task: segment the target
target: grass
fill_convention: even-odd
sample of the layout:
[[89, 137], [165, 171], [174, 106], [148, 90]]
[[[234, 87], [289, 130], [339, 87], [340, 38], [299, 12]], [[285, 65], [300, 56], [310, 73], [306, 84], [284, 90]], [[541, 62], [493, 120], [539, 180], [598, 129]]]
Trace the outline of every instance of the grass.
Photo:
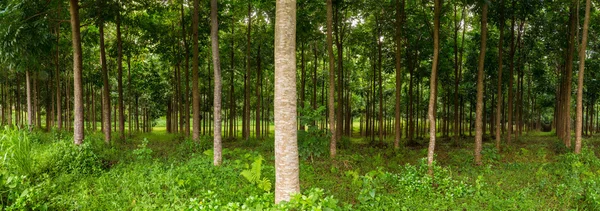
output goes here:
[[[462, 138], [459, 145], [453, 144], [453, 140], [440, 137], [436, 149], [436, 174], [433, 179], [426, 175], [422, 161], [427, 152], [424, 140], [418, 145], [393, 149], [391, 139], [386, 139], [383, 144], [372, 145], [368, 138], [350, 137], [340, 145], [336, 159], [330, 159], [326, 153], [318, 156], [301, 157], [300, 169], [301, 189], [305, 195], [282, 207], [273, 209], [311, 209], [316, 206], [363, 210], [449, 210], [542, 210], [593, 209], [600, 208], [600, 193], [595, 189], [600, 183], [599, 137], [589, 137], [584, 140], [584, 155], [573, 155], [550, 133], [532, 132], [521, 136], [509, 146], [503, 143], [501, 152], [496, 152], [492, 138], [485, 139], [483, 151], [484, 163], [481, 167], [473, 165], [473, 137]], [[109, 147], [102, 142], [102, 133], [87, 134], [85, 147], [71, 147], [69, 133], [58, 132], [26, 134], [21, 131], [5, 130], [1, 132], [22, 141], [24, 134], [31, 149], [29, 162], [18, 161], [30, 169], [15, 166], [13, 160], [26, 160], [28, 156], [10, 156], [16, 153], [25, 153], [9, 147], [16, 141], [2, 140], [0, 151], [8, 156], [2, 163], [0, 171], [0, 201], [4, 209], [99, 210], [238, 210], [247, 207], [272, 208], [272, 194], [250, 183], [239, 175], [260, 155], [263, 159], [261, 176], [274, 185], [274, 158], [272, 138], [242, 140], [225, 138], [223, 167], [213, 167], [210, 155], [212, 137], [204, 136], [199, 144], [180, 135], [170, 134], [156, 128], [152, 133], [135, 134], [124, 141], [115, 141]]]

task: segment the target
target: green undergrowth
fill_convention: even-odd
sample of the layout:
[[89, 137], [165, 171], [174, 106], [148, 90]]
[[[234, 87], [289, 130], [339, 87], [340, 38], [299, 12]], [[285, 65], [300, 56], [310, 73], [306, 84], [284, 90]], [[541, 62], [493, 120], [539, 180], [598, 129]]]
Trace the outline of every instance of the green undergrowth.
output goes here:
[[222, 167], [212, 166], [212, 138], [204, 135], [198, 143], [177, 135], [163, 133], [135, 134], [124, 140], [115, 140], [109, 145], [105, 144], [101, 134], [93, 133], [87, 136], [83, 146], [74, 146], [69, 132], [32, 133], [5, 128], [0, 133], [0, 204], [3, 210], [569, 210], [600, 210], [600, 161], [597, 157], [599, 138], [585, 138], [583, 154], [574, 155], [553, 136], [538, 133], [522, 136], [510, 145], [503, 143], [499, 152], [491, 141], [484, 143], [482, 167], [473, 165], [473, 138], [463, 138], [457, 147], [451, 139], [439, 138], [433, 176], [427, 173], [425, 146], [415, 146], [393, 149], [391, 139], [373, 145], [368, 139], [345, 138], [341, 142], [336, 159], [330, 159], [328, 153], [328, 134], [309, 128], [299, 136], [301, 195], [295, 195], [290, 202], [277, 205], [273, 204], [275, 176], [272, 138], [241, 140], [225, 138]]

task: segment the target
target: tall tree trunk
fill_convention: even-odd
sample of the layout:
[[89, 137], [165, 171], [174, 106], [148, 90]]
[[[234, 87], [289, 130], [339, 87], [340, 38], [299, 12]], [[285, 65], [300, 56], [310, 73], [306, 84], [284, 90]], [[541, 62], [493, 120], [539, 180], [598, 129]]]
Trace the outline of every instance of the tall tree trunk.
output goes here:
[[251, 47], [251, 31], [252, 17], [251, 13], [252, 9], [250, 2], [248, 5], [248, 16], [247, 35], [246, 58], [246, 71], [244, 77], [244, 96], [243, 119], [242, 123], [243, 133], [243, 139], [246, 140], [249, 138], [250, 134], [250, 90], [249, 86], [250, 70], [251, 66], [250, 65], [250, 61], [251, 57], [250, 53]]
[[435, 145], [436, 135], [436, 129], [435, 125], [436, 121], [435, 117], [436, 111], [437, 85], [437, 73], [439, 53], [439, 38], [440, 16], [441, 6], [442, 8], [441, 0], [435, 0], [434, 19], [434, 31], [433, 35], [434, 45], [433, 55], [432, 70], [430, 81], [430, 92], [428, 114], [428, 118], [430, 122], [430, 126], [429, 130], [430, 140], [428, 150], [428, 172], [430, 176], [433, 176], [433, 162]]
[[[109, 144], [111, 139], [111, 131], [110, 126], [111, 122], [110, 95], [110, 87], [109, 83], [107, 66], [106, 59], [105, 47], [104, 34], [104, 24], [102, 21], [99, 25], [100, 43], [100, 50], [101, 64], [103, 85], [102, 100], [102, 111], [103, 119], [102, 123], [103, 125], [104, 139], [105, 143]], [[60, 105], [59, 108], [60, 110]]]
[[26, 83], [26, 91], [27, 111], [27, 127], [30, 132], [33, 130], [33, 118], [34, 114], [33, 113], [33, 103], [32, 105], [33, 92], [32, 94], [30, 71], [28, 70], [26, 70], [25, 74], [26, 76], [25, 81], [26, 79], [25, 85]]
[[259, 42], [259, 44], [257, 54], [257, 75], [256, 94], [256, 98], [257, 102], [256, 111], [255, 118], [256, 116], [255, 130], [256, 138], [261, 138], [261, 123], [262, 95], [262, 82], [261, 51], [261, 46]]
[[217, 166], [221, 165], [222, 161], [222, 148], [221, 144], [222, 140], [221, 133], [221, 91], [222, 87], [221, 80], [221, 74], [219, 53], [218, 38], [218, 24], [217, 15], [218, 11], [217, 6], [217, 0], [211, 0], [211, 42], [213, 62], [214, 78], [215, 82], [214, 89], [214, 142], [213, 144], [214, 148], [213, 152], [214, 158], [213, 164]]
[[119, 4], [119, 10], [117, 16], [116, 22], [117, 44], [117, 63], [118, 71], [117, 78], [118, 100], [118, 112], [119, 138], [123, 141], [125, 137], [124, 114], [123, 92], [122, 79], [122, 73], [123, 67], [122, 63], [123, 57], [122, 50], [121, 27], [120, 1]]
[[189, 137], [190, 133], [190, 126], [189, 122], [190, 118], [189, 92], [189, 53], [187, 41], [187, 35], [185, 26], [184, 13], [184, 0], [180, 6], [181, 14], [181, 21], [182, 33], [185, 61], [184, 72], [185, 76], [184, 89], [184, 101], [183, 99], [184, 107], [184, 111], [183, 115], [184, 119], [184, 124], [183, 124], [185, 136]]
[[230, 57], [231, 65], [230, 88], [229, 101], [230, 116], [229, 131], [229, 136], [230, 138], [236, 136], [235, 131], [236, 131], [235, 124], [235, 120], [237, 115], [236, 112], [236, 98], [234, 97], [235, 93], [234, 83], [235, 69], [235, 48], [234, 41], [235, 33], [234, 20], [232, 15], [231, 32], [232, 36], [231, 41], [231, 53]]
[[381, 25], [380, 27], [378, 23], [375, 24], [378, 25], [377, 30], [377, 35], [378, 57], [378, 80], [379, 90], [378, 88], [379, 94], [378, 92], [379, 100], [379, 140], [382, 144], [383, 142], [384, 125], [383, 118], [383, 101], [384, 95], [383, 97], [382, 76], [382, 42], [384, 42], [380, 39], [381, 35]]
[[[305, 106], [305, 102], [304, 104], [305, 98], [306, 78], [305, 58], [305, 42], [301, 42], [301, 72], [300, 99], [299, 104], [300, 102], [300, 108], [303, 110]], [[304, 131], [306, 129], [303, 123], [300, 121], [299, 123], [300, 127], [299, 129]], [[299, 113], [300, 117], [301, 116], [305, 114]]]
[[336, 153], [336, 148], [337, 134], [336, 130], [335, 105], [335, 69], [334, 64], [333, 41], [332, 34], [333, 26], [332, 28], [333, 17], [332, 0], [327, 0], [327, 48], [329, 60], [329, 79], [328, 102], [328, 110], [329, 126], [331, 134], [332, 134], [330, 142], [330, 157], [335, 159]]
[[590, 10], [590, 0], [586, 0], [585, 16], [584, 21], [582, 39], [579, 51], [579, 66], [577, 96], [577, 113], [576, 126], [575, 133], [576, 131], [575, 153], [578, 154], [581, 152], [581, 142], [582, 136], [581, 134], [583, 129], [582, 125], [583, 111], [582, 105], [584, 78], [585, 63], [585, 59], [586, 55], [585, 55], [587, 43], [589, 26]]
[[515, 40], [514, 42], [515, 30], [515, 16], [514, 12], [516, 0], [513, 0], [512, 3], [513, 14], [512, 15], [511, 33], [510, 56], [509, 82], [508, 92], [508, 96], [507, 127], [508, 127], [507, 134], [507, 144], [511, 144], [512, 135], [513, 131], [513, 82], [514, 74], [513, 72], [514, 68]]
[[563, 112], [561, 112], [562, 116], [563, 125], [562, 129], [563, 133], [562, 137], [558, 137], [564, 141], [565, 145], [569, 148], [571, 147], [571, 136], [570, 123], [571, 115], [570, 117], [571, 99], [571, 83], [572, 77], [573, 61], [575, 45], [575, 36], [577, 23], [576, 22], [576, 8], [577, 2], [576, 0], [572, 0], [570, 11], [570, 16], [569, 18], [570, 22], [569, 26], [568, 45], [566, 61], [566, 66], [565, 71], [566, 71], [564, 83], [564, 89], [563, 93], [564, 95], [562, 104], [563, 104], [562, 108]]
[[296, 117], [297, 113], [296, 84], [296, 56], [295, 52], [296, 42], [296, 0], [277, 0], [276, 7], [275, 38], [275, 102], [274, 106], [275, 112], [275, 167], [276, 171], [275, 194], [275, 204], [284, 201], [289, 201], [291, 195], [300, 192], [299, 177], [299, 162], [297, 140], [297, 121]]
[[192, 79], [192, 83], [193, 105], [193, 141], [199, 141], [200, 133], [200, 99], [198, 83], [198, 54], [199, 56], [198, 47], [198, 40], [199, 8], [199, 0], [194, 0], [193, 3], [194, 4], [193, 21], [192, 29], [193, 33], [192, 37], [193, 41], [193, 56]]
[[502, 126], [503, 128], [502, 119], [502, 102], [503, 98], [502, 87], [502, 82], [503, 60], [503, 51], [504, 29], [504, 4], [503, 0], [500, 0], [500, 24], [499, 28], [500, 32], [498, 47], [498, 77], [497, 94], [496, 117], [495, 145], [498, 152], [500, 151], [501, 131]]
[[78, 0], [70, 0], [70, 7], [72, 38], [73, 53], [74, 87], [74, 109], [75, 113], [74, 122], [74, 143], [78, 145], [82, 144], [84, 139], [83, 110], [82, 78], [82, 54], [80, 32], [79, 9]]
[[484, 112], [483, 109], [484, 82], [484, 66], [486, 49], [487, 35], [487, 22], [488, 4], [484, 2], [483, 7], [481, 25], [481, 47], [479, 56], [478, 67], [477, 93], [476, 116], [476, 125], [475, 148], [475, 161], [476, 165], [482, 165], [481, 155], [482, 145], [482, 139], [484, 130], [483, 125], [483, 121], [482, 117]]

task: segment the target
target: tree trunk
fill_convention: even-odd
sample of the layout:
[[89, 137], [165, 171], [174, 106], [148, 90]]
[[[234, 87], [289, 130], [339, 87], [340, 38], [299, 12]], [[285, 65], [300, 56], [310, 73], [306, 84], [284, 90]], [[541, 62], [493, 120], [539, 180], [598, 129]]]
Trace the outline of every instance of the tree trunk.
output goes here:
[[198, 47], [198, 40], [199, 4], [199, 0], [194, 0], [193, 3], [194, 4], [193, 21], [192, 29], [193, 33], [193, 55], [192, 80], [193, 107], [193, 141], [199, 141], [200, 133], [200, 100], [198, 82], [198, 54], [199, 56]]
[[585, 55], [587, 43], [589, 26], [590, 6], [590, 0], [586, 0], [585, 16], [584, 21], [582, 39], [579, 51], [579, 66], [577, 96], [577, 113], [576, 126], [575, 133], [576, 131], [575, 153], [577, 154], [581, 153], [581, 138], [582, 140], [581, 134], [583, 129], [582, 126], [583, 110], [582, 105], [584, 78], [585, 63], [585, 59], [586, 55]]
[[569, 18], [570, 22], [569, 26], [568, 45], [566, 61], [565, 75], [563, 96], [564, 95], [562, 103], [563, 104], [562, 108], [563, 112], [561, 112], [562, 116], [562, 137], [558, 137], [564, 141], [565, 145], [569, 148], [571, 147], [571, 136], [570, 123], [571, 115], [570, 117], [571, 99], [571, 87], [573, 63], [572, 63], [574, 55], [575, 43], [576, 24], [576, 6], [577, 2], [576, 0], [572, 0], [570, 11], [570, 16]]
[[[104, 34], [104, 24], [102, 21], [99, 25], [100, 43], [100, 51], [102, 74], [103, 85], [102, 100], [102, 107], [103, 123], [102, 121], [103, 126], [104, 138], [105, 143], [109, 144], [111, 139], [111, 132], [110, 125], [111, 121], [110, 96], [110, 87], [109, 83], [107, 66], [106, 59], [105, 47]], [[60, 105], [59, 108], [60, 110]]]
[[251, 55], [250, 57], [251, 43], [251, 32], [252, 16], [251, 17], [252, 8], [250, 2], [248, 5], [248, 16], [247, 35], [246, 58], [246, 71], [244, 77], [244, 96], [243, 119], [242, 124], [243, 132], [242, 130], [243, 139], [246, 140], [249, 138], [250, 134], [250, 90], [249, 86], [250, 68], [251, 68], [250, 63]]
[[26, 70], [25, 74], [26, 76], [25, 81], [26, 79], [25, 85], [26, 83], [26, 92], [27, 110], [27, 127], [30, 132], [33, 130], [33, 111], [31, 83], [30, 71], [28, 70]]
[[437, 86], [437, 74], [439, 51], [439, 34], [440, 20], [441, 0], [435, 0], [434, 19], [434, 30], [433, 35], [434, 47], [433, 54], [432, 71], [430, 81], [430, 93], [428, 113], [428, 118], [430, 122], [430, 126], [429, 130], [430, 140], [428, 150], [428, 172], [430, 176], [433, 176], [433, 162], [435, 145], [436, 137], [436, 129], [435, 125], [436, 119], [435, 120], [436, 108]]
[[275, 194], [275, 204], [284, 201], [289, 201], [292, 194], [300, 193], [299, 176], [299, 164], [297, 140], [297, 121], [296, 117], [297, 113], [296, 84], [296, 56], [295, 52], [296, 42], [296, 0], [277, 0], [276, 7], [275, 38], [275, 102], [274, 106], [275, 112], [275, 167], [276, 171]]
[[335, 159], [336, 153], [336, 148], [337, 134], [336, 130], [335, 105], [335, 101], [334, 97], [335, 91], [335, 71], [334, 64], [333, 41], [332, 34], [333, 26], [332, 28], [333, 17], [332, 0], [327, 0], [327, 48], [329, 60], [329, 79], [328, 102], [328, 110], [329, 126], [331, 134], [330, 147], [330, 157]]
[[[514, 41], [515, 31], [515, 15], [513, 10], [512, 18], [511, 31], [511, 35], [510, 58], [509, 81], [508, 93], [509, 91], [508, 96], [507, 127], [508, 127], [507, 134], [507, 144], [510, 145], [511, 143], [513, 128], [513, 84], [514, 72], [513, 74], [514, 66], [515, 43]], [[512, 3], [512, 9], [514, 10], [515, 8], [515, 2], [517, 2], [513, 0]]]
[[84, 135], [84, 128], [83, 121], [84, 123], [82, 84], [82, 52], [81, 45], [80, 32], [79, 9], [78, 0], [70, 0], [70, 7], [72, 38], [73, 53], [74, 89], [74, 111], [75, 115], [74, 120], [74, 144], [79, 145], [83, 143]]
[[221, 144], [222, 140], [221, 133], [221, 91], [222, 87], [221, 80], [221, 74], [219, 53], [218, 38], [218, 27], [217, 12], [218, 14], [217, 5], [217, 0], [211, 0], [211, 42], [213, 63], [214, 77], [215, 82], [214, 89], [214, 145], [213, 156], [215, 166], [221, 165], [222, 161], [222, 148]]
[[482, 144], [482, 140], [484, 128], [483, 127], [483, 121], [482, 117], [484, 111], [482, 106], [483, 102], [484, 88], [484, 66], [486, 49], [487, 35], [487, 22], [488, 4], [484, 2], [483, 7], [481, 25], [481, 47], [479, 56], [478, 69], [477, 93], [476, 116], [476, 126], [475, 149], [475, 161], [476, 165], [482, 165], [481, 156]]
[[503, 0], [500, 0], [500, 24], [499, 28], [500, 32], [498, 47], [498, 75], [497, 96], [496, 115], [496, 119], [495, 144], [497, 151], [500, 152], [501, 130], [503, 126], [502, 121], [502, 102], [503, 98], [502, 87], [502, 82], [503, 60], [503, 50], [504, 28], [504, 4]]
[[124, 140], [125, 136], [124, 115], [123, 92], [122, 81], [122, 68], [123, 70], [122, 60], [123, 56], [122, 51], [121, 26], [121, 19], [120, 8], [117, 15], [116, 23], [117, 43], [117, 62], [118, 72], [117, 79], [118, 101], [118, 115], [119, 121], [118, 119], [119, 131], [119, 139]]
[[184, 72], [185, 76], [184, 89], [184, 98], [183, 102], [184, 106], [184, 111], [183, 115], [184, 119], [184, 124], [181, 126], [184, 127], [184, 132], [185, 136], [189, 137], [190, 133], [190, 126], [189, 122], [190, 118], [189, 93], [189, 53], [187, 41], [187, 35], [185, 26], [184, 13], [184, 0], [180, 6], [181, 14], [181, 20], [182, 34], [184, 51], [185, 61]]

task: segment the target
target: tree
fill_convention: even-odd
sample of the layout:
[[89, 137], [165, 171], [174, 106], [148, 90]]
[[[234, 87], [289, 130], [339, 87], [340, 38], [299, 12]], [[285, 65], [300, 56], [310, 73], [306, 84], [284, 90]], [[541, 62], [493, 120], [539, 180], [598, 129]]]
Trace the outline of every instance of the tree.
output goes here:
[[428, 113], [428, 117], [430, 125], [429, 130], [430, 139], [427, 158], [428, 160], [428, 171], [429, 175], [433, 176], [433, 163], [435, 146], [436, 136], [436, 121], [435, 117], [436, 111], [437, 85], [437, 74], [439, 51], [439, 39], [440, 17], [441, 6], [442, 6], [441, 0], [435, 0], [434, 17], [433, 42], [434, 40], [433, 55], [432, 68], [430, 80], [430, 92]]
[[199, 141], [200, 133], [200, 98], [198, 82], [198, 59], [199, 54], [198, 45], [198, 27], [199, 21], [198, 23], [199, 15], [199, 0], [194, 0], [193, 2], [194, 6], [192, 26], [193, 52], [192, 82], [193, 108], [193, 140]]
[[394, 146], [397, 150], [399, 147], [399, 143], [402, 135], [401, 132], [401, 104], [402, 72], [401, 68], [402, 52], [402, 32], [405, 0], [400, 1], [396, 0], [396, 27], [395, 29], [396, 35], [395, 39], [396, 43], [396, 53], [395, 51], [396, 59], [395, 63], [396, 73], [396, 81], [395, 118], [395, 135]]
[[331, 133], [330, 148], [330, 155], [333, 159], [336, 155], [336, 144], [337, 138], [335, 118], [335, 69], [334, 64], [333, 41], [332, 33], [333, 27], [332, 28], [333, 17], [332, 0], [327, 0], [327, 47], [329, 64], [329, 77], [328, 104], [328, 108], [329, 128]]
[[496, 149], [500, 152], [501, 130], [503, 126], [501, 119], [502, 117], [502, 101], [504, 98], [502, 92], [502, 80], [503, 60], [502, 55], [503, 57], [503, 50], [504, 28], [504, 4], [503, 0], [500, 0], [499, 7], [500, 5], [500, 11], [499, 30], [500, 36], [499, 34], [498, 49], [498, 80], [497, 93], [496, 116], [496, 124], [495, 139]]
[[119, 121], [118, 119], [119, 129], [119, 137], [122, 141], [125, 137], [124, 114], [123, 91], [122, 78], [123, 67], [122, 60], [123, 60], [121, 32], [121, 8], [120, 1], [118, 1], [118, 8], [116, 20], [116, 31], [117, 37], [116, 35], [117, 43], [117, 65], [118, 69], [117, 78], [118, 103], [118, 115]]
[[296, 42], [296, 0], [277, 0], [276, 4], [275, 39], [275, 99], [274, 103], [275, 125], [275, 163], [276, 175], [275, 192], [275, 204], [284, 201], [289, 201], [291, 195], [300, 191], [299, 180], [299, 160], [297, 140], [297, 109], [296, 80], [296, 56], [295, 52]]
[[82, 61], [82, 52], [81, 43], [79, 15], [79, 9], [78, 0], [70, 0], [70, 7], [72, 39], [73, 53], [73, 74], [74, 82], [73, 80], [74, 88], [74, 142], [77, 146], [83, 143], [84, 135], [83, 90], [82, 79], [82, 70], [83, 66]]
[[575, 133], [576, 131], [575, 153], [578, 154], [581, 152], [582, 133], [583, 129], [583, 94], [584, 76], [586, 53], [585, 55], [587, 43], [589, 26], [590, 12], [590, 0], [586, 0], [586, 4], [582, 37], [581, 44], [579, 50], [579, 66], [577, 96], [577, 109], [576, 126]]
[[217, 166], [221, 165], [222, 161], [222, 148], [221, 144], [222, 140], [221, 133], [221, 90], [222, 88], [220, 62], [219, 54], [218, 35], [218, 22], [217, 15], [218, 11], [217, 6], [217, 0], [211, 0], [211, 36], [212, 56], [213, 60], [214, 80], [214, 106], [213, 110], [214, 114], [214, 148], [213, 152], [214, 158], [214, 165]]
[[99, 23], [100, 45], [100, 51], [102, 74], [103, 87], [102, 98], [102, 110], [103, 122], [102, 120], [104, 136], [105, 143], [110, 143], [111, 137], [111, 131], [110, 126], [111, 122], [110, 95], [110, 88], [108, 75], [108, 71], [106, 61], [105, 45], [104, 32], [104, 22]]
[[482, 15], [481, 20], [481, 47], [479, 57], [477, 80], [477, 93], [476, 116], [476, 122], [475, 151], [475, 161], [476, 165], [482, 165], [481, 156], [482, 145], [483, 129], [483, 98], [484, 92], [483, 88], [484, 84], [484, 66], [486, 49], [487, 35], [487, 21], [488, 5], [487, 3], [483, 3]]

